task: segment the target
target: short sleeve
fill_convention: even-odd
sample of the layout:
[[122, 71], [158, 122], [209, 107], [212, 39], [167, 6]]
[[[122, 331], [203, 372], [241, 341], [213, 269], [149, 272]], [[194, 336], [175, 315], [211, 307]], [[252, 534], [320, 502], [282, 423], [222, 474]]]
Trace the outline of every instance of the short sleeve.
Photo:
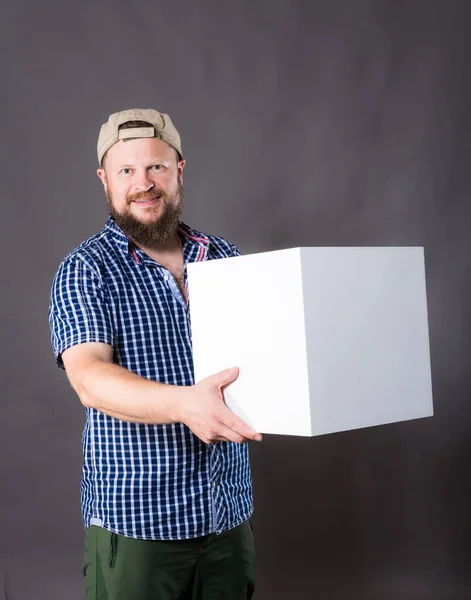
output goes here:
[[231, 244], [231, 248], [233, 253], [234, 258], [236, 256], [241, 256], [241, 253], [239, 249], [233, 244]]
[[102, 281], [96, 271], [78, 256], [63, 260], [53, 280], [48, 313], [52, 346], [58, 368], [65, 369], [61, 355], [65, 350], [74, 345], [89, 342], [101, 342], [113, 346], [114, 340], [111, 312], [105, 300]]

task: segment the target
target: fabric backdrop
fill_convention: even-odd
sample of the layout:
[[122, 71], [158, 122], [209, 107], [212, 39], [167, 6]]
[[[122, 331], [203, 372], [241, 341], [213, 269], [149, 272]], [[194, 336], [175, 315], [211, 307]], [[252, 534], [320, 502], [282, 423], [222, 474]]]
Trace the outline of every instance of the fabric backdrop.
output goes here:
[[300, 246], [411, 245], [425, 247], [435, 416], [428, 419], [308, 439], [267, 435], [262, 445], [251, 445], [255, 503], [254, 525], [257, 543], [257, 599], [436, 600], [470, 598], [471, 415], [470, 396], [470, 177], [470, 3], [466, 0], [273, 0], [160, 2], [17, 0], [3, 4], [0, 24], [1, 112], [0, 392], [1, 396], [0, 442], [0, 565], [7, 600], [77, 600], [84, 596], [81, 569], [83, 536], [79, 500], [83, 408], [63, 373], [54, 366], [46, 315], [52, 278], [62, 258], [79, 243], [102, 228], [107, 214], [103, 190], [96, 174], [96, 141], [100, 125], [112, 112], [131, 107], [152, 107], [170, 114], [181, 134], [186, 159], [184, 220], [197, 229], [227, 237], [246, 253]]

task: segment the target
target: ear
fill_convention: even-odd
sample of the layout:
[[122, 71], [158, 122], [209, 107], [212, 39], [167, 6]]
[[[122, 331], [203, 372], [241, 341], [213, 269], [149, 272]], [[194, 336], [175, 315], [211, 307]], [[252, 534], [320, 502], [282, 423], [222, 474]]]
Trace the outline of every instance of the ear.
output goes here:
[[186, 163], [186, 161], [185, 160], [182, 160], [178, 161], [177, 170], [178, 168], [178, 175], [182, 181], [182, 175], [184, 167]]
[[103, 168], [99, 168], [98, 170], [97, 168], [97, 174], [100, 179], [102, 182], [105, 189], [106, 191], [107, 187], [107, 182], [105, 170]]

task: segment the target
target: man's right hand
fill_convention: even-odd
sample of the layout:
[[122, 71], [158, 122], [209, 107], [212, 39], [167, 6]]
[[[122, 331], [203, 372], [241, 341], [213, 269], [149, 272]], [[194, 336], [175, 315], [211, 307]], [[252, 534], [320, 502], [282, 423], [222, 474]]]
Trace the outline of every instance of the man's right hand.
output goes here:
[[218, 441], [228, 441], [242, 443], [251, 440], [262, 441], [262, 436], [251, 428], [228, 408], [224, 402], [223, 389], [237, 378], [239, 371], [236, 366], [222, 371], [211, 376], [190, 387], [185, 388], [185, 393], [180, 396], [178, 421], [182, 422], [188, 426], [194, 434], [207, 444]]

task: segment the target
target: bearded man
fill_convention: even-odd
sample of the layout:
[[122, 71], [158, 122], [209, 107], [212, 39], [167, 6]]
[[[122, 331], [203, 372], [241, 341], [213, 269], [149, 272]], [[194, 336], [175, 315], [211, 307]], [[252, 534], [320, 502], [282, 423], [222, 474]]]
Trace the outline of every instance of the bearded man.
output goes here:
[[194, 384], [186, 267], [187, 263], [239, 255], [237, 248], [221, 237], [199, 233], [181, 221], [184, 165], [180, 137], [169, 116], [151, 109], [131, 109], [112, 114], [101, 128], [98, 140], [98, 175], [103, 184], [110, 213], [103, 230], [80, 244], [63, 259], [53, 280], [49, 310], [51, 338], [57, 365], [64, 370], [86, 410], [86, 419], [82, 440], [84, 458], [81, 489], [82, 512], [85, 529], [84, 570], [87, 600], [160, 600], [195, 599], [247, 600], [254, 592], [254, 540], [251, 521], [253, 506], [248, 440], [261, 440], [261, 436], [229, 410], [224, 403], [223, 389], [238, 377], [235, 366]]

